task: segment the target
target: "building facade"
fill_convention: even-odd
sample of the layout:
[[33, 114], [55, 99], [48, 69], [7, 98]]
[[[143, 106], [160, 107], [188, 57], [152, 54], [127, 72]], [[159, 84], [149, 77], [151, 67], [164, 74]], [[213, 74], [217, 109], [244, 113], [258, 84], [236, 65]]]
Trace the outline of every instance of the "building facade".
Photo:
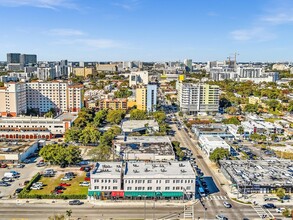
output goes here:
[[99, 101], [99, 109], [103, 109], [120, 110], [127, 110], [127, 99], [123, 98], [117, 98], [115, 99], [104, 99]]
[[136, 89], [136, 101], [137, 109], [150, 112], [156, 111], [157, 99], [157, 85], [153, 84], [150, 84], [146, 85], [139, 85]]
[[129, 78], [129, 85], [130, 87], [135, 86], [137, 86], [139, 84], [144, 84], [144, 85], [148, 84], [149, 81], [148, 76], [148, 71], [140, 71], [136, 72], [131, 72]]
[[9, 82], [11, 83], [6, 83], [3, 88], [2, 86], [0, 89], [0, 98], [1, 102], [0, 107], [0, 115], [3, 117], [14, 117], [20, 114], [22, 114], [26, 113], [27, 109], [26, 89], [26, 85], [25, 83], [21, 83]]
[[178, 103], [182, 112], [189, 114], [196, 114], [200, 112], [204, 112], [209, 113], [214, 112], [218, 112], [219, 106], [219, 87], [215, 85], [204, 84], [200, 83], [196, 84], [189, 83], [177, 82], [177, 89], [178, 93], [177, 97]]

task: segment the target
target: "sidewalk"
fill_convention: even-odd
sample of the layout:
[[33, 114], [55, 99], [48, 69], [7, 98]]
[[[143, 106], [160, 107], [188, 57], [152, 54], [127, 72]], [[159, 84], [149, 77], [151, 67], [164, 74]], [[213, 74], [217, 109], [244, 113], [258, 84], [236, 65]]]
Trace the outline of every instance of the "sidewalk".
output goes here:
[[[115, 201], [111, 200], [79, 200], [83, 202], [84, 202], [85, 205], [89, 205], [109, 207], [114, 206], [127, 206], [131, 205], [133, 207], [144, 207], [145, 204], [149, 206], [154, 204], [159, 207], [173, 206], [174, 207], [182, 207], [185, 205], [189, 205], [196, 201], [196, 200], [192, 201], [188, 201], [183, 203], [182, 201], [175, 201], [157, 200], [158, 201], [149, 200], [143, 201], [145, 200], [119, 200]], [[57, 200], [49, 199], [0, 199], [0, 204], [38, 204], [42, 205], [47, 204], [51, 204], [68, 205], [68, 204], [70, 200], [66, 200], [56, 199]]]

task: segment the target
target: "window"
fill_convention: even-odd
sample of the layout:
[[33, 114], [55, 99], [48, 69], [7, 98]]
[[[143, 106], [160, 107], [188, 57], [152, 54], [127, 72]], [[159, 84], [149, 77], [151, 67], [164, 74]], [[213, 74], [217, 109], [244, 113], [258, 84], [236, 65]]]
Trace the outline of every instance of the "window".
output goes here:
[[117, 190], [117, 186], [113, 186], [113, 190]]
[[170, 187], [165, 187], [165, 190], [170, 190]]
[[148, 180], [147, 183], [152, 183], [152, 180]]
[[156, 187], [156, 190], [161, 190], [161, 187]]
[[170, 180], [165, 180], [165, 183], [170, 183]]
[[152, 187], [147, 187], [147, 190], [152, 190]]

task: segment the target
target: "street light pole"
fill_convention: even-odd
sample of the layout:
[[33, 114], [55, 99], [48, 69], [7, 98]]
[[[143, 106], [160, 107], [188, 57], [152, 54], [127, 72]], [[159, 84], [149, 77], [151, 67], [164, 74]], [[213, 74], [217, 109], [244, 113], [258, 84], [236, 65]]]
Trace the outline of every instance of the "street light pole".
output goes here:
[[146, 220], [146, 196], [144, 196], [144, 219]]
[[204, 211], [204, 220], [206, 220], [206, 212], [207, 208], [205, 208]]

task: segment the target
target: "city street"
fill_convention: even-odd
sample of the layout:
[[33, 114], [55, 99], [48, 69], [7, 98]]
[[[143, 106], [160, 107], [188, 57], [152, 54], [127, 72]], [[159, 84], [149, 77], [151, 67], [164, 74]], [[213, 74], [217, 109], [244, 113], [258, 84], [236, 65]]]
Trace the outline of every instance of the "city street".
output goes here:
[[77, 219], [77, 218], [90, 220], [105, 219], [144, 219], [144, 215], [148, 219], [175, 219], [182, 218], [183, 207], [171, 206], [158, 206], [153, 209], [153, 203], [147, 203], [145, 210], [142, 202], [140, 206], [133, 204], [128, 204], [127, 202], [122, 204], [116, 204], [100, 206], [96, 206], [92, 204], [87, 204], [80, 206], [70, 206], [66, 204], [27, 204], [23, 203], [19, 204], [0, 204], [0, 212], [1, 220], [22, 219], [39, 220], [46, 219], [50, 216], [57, 214], [65, 214], [67, 210], [72, 210], [72, 215], [73, 219]]

